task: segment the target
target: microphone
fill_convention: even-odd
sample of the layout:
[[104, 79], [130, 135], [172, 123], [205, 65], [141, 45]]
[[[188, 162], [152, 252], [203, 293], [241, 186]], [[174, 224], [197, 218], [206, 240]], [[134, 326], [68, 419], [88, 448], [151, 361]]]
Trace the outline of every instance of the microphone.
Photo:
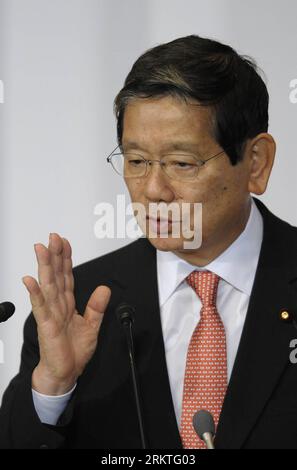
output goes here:
[[207, 449], [215, 449], [214, 445], [213, 440], [215, 433], [215, 425], [213, 417], [210, 412], [205, 410], [197, 411], [193, 417], [193, 426], [199, 438], [205, 442]]
[[144, 430], [142, 410], [140, 400], [140, 396], [138, 382], [134, 350], [132, 326], [134, 322], [134, 317], [135, 309], [130, 305], [125, 303], [121, 303], [116, 309], [116, 315], [124, 330], [128, 347], [130, 364], [132, 376], [134, 394], [135, 398], [139, 427], [141, 439], [142, 448], [145, 449], [147, 448], [145, 434]]
[[3, 322], [4, 322], [10, 318], [13, 314], [15, 310], [15, 305], [10, 302], [2, 302], [4, 303], [0, 303], [0, 323]]

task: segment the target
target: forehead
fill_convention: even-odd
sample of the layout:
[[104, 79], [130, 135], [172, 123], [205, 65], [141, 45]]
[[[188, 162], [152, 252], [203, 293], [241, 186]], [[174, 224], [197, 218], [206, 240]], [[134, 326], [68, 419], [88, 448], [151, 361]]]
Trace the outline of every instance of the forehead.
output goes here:
[[124, 145], [130, 142], [139, 143], [139, 145], [146, 143], [168, 143], [177, 144], [181, 141], [195, 144], [199, 143], [202, 145], [205, 140], [212, 139], [212, 114], [210, 108], [201, 105], [197, 102], [193, 101], [187, 102], [185, 100], [169, 96], [157, 98], [133, 99], [127, 104], [124, 115], [122, 141]]

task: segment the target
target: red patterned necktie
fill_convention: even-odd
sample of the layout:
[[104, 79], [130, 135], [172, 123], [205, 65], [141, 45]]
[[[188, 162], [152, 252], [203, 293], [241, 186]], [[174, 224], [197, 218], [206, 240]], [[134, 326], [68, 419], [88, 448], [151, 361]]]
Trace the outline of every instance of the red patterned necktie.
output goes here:
[[180, 433], [182, 438], [183, 448], [206, 448], [205, 444], [197, 435], [193, 427], [192, 420], [195, 413], [202, 409], [209, 411], [212, 415], [217, 426], [227, 386], [227, 370], [225, 330], [216, 307], [216, 299], [219, 277], [209, 271], [193, 271], [186, 279], [189, 284], [195, 291], [201, 300], [202, 306], [200, 314], [200, 319], [192, 335], [188, 348], [185, 372]]

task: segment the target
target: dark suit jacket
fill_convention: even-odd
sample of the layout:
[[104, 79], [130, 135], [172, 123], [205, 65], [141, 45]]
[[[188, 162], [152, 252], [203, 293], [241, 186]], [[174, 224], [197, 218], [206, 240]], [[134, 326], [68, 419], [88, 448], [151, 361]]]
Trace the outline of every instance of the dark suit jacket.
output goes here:
[[[32, 315], [26, 320], [20, 373], [10, 384], [5, 394], [0, 414], [0, 447], [19, 448], [37, 448], [41, 446], [52, 448], [141, 448], [126, 342], [121, 327], [115, 315], [115, 308], [122, 300], [131, 303], [136, 309], [134, 328], [135, 346], [146, 432], [149, 448], [182, 448], [175, 416], [168, 377], [160, 317], [157, 286], [155, 249], [146, 239], [142, 238], [125, 247], [75, 268], [77, 310], [83, 312], [89, 296], [98, 284], [106, 284], [112, 288], [112, 296], [103, 320], [96, 352], [79, 380], [77, 388], [57, 427], [44, 425], [39, 421], [33, 406], [31, 390], [31, 373], [38, 361], [38, 347], [35, 322]], [[290, 362], [290, 341], [297, 337], [297, 332], [292, 322], [281, 321], [278, 313], [283, 309], [297, 313], [297, 229], [275, 217], [260, 202], [256, 201], [264, 219], [264, 237], [259, 261], [246, 319], [237, 355], [224, 403], [215, 441], [216, 448], [297, 448], [297, 365]]]

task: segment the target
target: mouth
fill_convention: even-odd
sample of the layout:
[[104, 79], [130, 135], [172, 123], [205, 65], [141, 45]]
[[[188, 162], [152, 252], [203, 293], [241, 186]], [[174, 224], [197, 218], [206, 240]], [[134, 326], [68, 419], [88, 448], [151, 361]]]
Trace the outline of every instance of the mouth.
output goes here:
[[157, 218], [151, 217], [147, 215], [146, 218], [147, 221], [151, 221], [153, 223], [169, 224], [181, 222], [178, 220], [173, 220], [168, 218], [164, 218], [158, 217]]
[[146, 216], [146, 220], [148, 225], [149, 231], [149, 233], [154, 233], [159, 235], [164, 234], [171, 234], [171, 233], [173, 229], [173, 224], [175, 224], [179, 221], [174, 221], [170, 219], [158, 217], [157, 218]]

